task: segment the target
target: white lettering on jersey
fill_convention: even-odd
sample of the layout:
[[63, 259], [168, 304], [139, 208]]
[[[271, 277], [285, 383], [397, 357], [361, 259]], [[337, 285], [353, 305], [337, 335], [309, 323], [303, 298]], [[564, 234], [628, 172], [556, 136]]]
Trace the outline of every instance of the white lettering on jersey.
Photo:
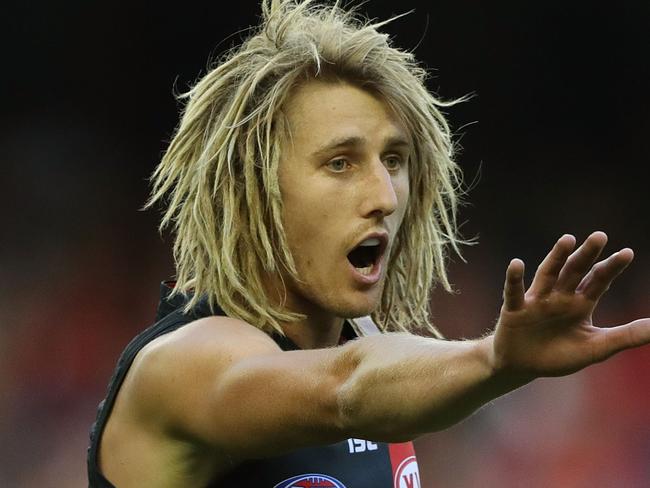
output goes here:
[[368, 451], [373, 451], [378, 449], [378, 444], [368, 441], [362, 439], [350, 438], [348, 441], [349, 453], [358, 453]]

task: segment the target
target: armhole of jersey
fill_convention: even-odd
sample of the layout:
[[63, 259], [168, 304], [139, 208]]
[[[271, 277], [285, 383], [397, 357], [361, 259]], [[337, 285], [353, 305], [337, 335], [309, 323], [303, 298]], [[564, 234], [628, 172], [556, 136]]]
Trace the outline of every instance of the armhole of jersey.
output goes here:
[[373, 335], [380, 334], [381, 332], [378, 327], [370, 316], [361, 317], [352, 319], [348, 319], [353, 329], [358, 337], [368, 336]]

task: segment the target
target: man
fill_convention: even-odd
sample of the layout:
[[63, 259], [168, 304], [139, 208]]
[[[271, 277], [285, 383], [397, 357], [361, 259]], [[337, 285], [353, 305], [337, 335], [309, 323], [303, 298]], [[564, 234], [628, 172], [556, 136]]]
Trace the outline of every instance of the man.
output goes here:
[[[165, 285], [156, 324], [134, 339], [122, 355], [92, 432], [88, 461], [91, 487], [161, 486], [368, 487], [419, 486], [417, 464], [410, 441], [420, 435], [449, 427], [492, 399], [540, 377], [570, 374], [624, 349], [650, 343], [650, 318], [606, 330], [592, 326], [591, 315], [601, 296], [634, 257], [626, 248], [596, 263], [608, 237], [597, 231], [576, 249], [575, 237], [563, 235], [540, 265], [528, 290], [523, 286], [524, 262], [514, 258], [506, 270], [503, 307], [494, 333], [474, 341], [443, 341], [427, 316], [432, 283], [449, 287], [444, 266], [445, 251], [460, 246], [455, 220], [459, 171], [453, 160], [450, 134], [436, 99], [423, 86], [424, 73], [408, 54], [391, 47], [385, 35], [338, 8], [283, 1], [265, 1], [261, 28], [191, 90], [179, 128], [153, 178], [154, 190], [149, 205], [167, 198], [162, 225], [174, 223], [177, 283]], [[434, 338], [419, 337], [411, 331], [427, 329]]]

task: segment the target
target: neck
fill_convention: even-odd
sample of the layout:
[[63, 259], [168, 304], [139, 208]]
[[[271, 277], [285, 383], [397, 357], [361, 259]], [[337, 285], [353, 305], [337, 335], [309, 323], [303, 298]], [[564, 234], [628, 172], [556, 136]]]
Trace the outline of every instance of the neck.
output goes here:
[[289, 339], [302, 349], [311, 349], [331, 347], [338, 345], [343, 326], [344, 319], [336, 316], [332, 312], [317, 306], [312, 302], [301, 298], [299, 294], [290, 292], [285, 295], [278, 279], [269, 279], [266, 283], [266, 290], [276, 303], [281, 303], [283, 296], [286, 300], [285, 307], [290, 311], [306, 315], [306, 318], [295, 322], [281, 322], [280, 326]]
[[281, 325], [284, 332], [296, 345], [302, 349], [311, 349], [332, 347], [338, 345], [343, 327], [344, 319], [336, 317], [317, 317], [310, 315], [305, 319], [295, 322], [282, 323]]

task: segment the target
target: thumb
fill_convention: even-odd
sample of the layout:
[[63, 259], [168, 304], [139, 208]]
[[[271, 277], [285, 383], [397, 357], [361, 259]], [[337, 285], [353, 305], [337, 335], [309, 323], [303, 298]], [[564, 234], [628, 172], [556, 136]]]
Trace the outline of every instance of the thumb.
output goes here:
[[601, 356], [595, 360], [601, 361], [615, 354], [624, 350], [650, 344], [650, 318], [642, 318], [626, 324], [609, 328], [601, 328], [602, 334], [600, 334], [599, 343], [595, 349], [595, 354]]

